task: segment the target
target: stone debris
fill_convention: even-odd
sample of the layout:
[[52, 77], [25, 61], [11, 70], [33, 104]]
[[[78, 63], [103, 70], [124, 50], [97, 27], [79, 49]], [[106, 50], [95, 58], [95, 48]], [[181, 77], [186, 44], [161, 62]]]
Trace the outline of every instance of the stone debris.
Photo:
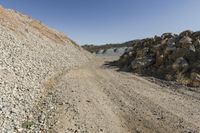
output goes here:
[[58, 73], [62, 73], [64, 70], [79, 66], [84, 63], [87, 62], [90, 55], [68, 38], [61, 33], [49, 28], [40, 22], [32, 19], [29, 17], [17, 12], [13, 10], [7, 10], [0, 6], [0, 133], [29, 132], [25, 130], [30, 129], [35, 126], [35, 122], [32, 121], [33, 117], [33, 111], [35, 107], [38, 103], [45, 95], [55, 82], [49, 79]]
[[200, 71], [200, 32], [195, 32], [188, 30], [183, 32], [178, 35], [170, 33], [165, 33], [160, 36], [156, 36], [153, 38], [147, 38], [136, 42], [132, 44], [132, 49], [124, 53], [117, 62], [117, 66], [118, 65], [124, 70], [129, 70], [144, 75], [148, 75], [167, 80], [171, 80], [176, 81], [182, 84], [192, 86], [199, 87], [200, 85], [199, 77]]

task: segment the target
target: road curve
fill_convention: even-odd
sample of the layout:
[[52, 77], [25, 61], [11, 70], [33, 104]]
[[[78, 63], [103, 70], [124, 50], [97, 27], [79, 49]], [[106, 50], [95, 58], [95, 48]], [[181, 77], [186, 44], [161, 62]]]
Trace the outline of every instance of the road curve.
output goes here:
[[160, 86], [150, 82], [139, 76], [134, 75], [130, 73], [117, 72], [115, 68], [110, 68], [103, 66], [104, 62], [114, 59], [110, 57], [97, 57], [86, 65], [80, 68], [68, 71], [64, 76], [62, 76], [55, 88], [60, 91], [62, 95], [61, 97], [64, 104], [60, 105], [58, 111], [58, 120], [53, 127], [53, 130], [59, 133], [133, 133], [179, 133], [200, 132], [200, 101], [190, 96], [188, 96]]

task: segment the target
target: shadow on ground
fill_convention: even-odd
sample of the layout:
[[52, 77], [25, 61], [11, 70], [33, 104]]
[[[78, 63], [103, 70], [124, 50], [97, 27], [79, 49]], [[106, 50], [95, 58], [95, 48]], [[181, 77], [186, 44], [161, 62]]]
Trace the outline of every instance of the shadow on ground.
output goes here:
[[119, 65], [117, 60], [113, 61], [105, 61], [103, 65], [103, 67], [107, 68], [111, 68], [112, 69], [113, 68], [117, 70], [115, 71], [119, 71], [118, 72], [120, 71], [123, 72], [131, 72], [131, 68], [127, 67], [121, 68], [123, 67], [119, 67], [121, 66]]
[[183, 85], [175, 81], [168, 81], [158, 77], [150, 75], [151, 74], [143, 74], [131, 71], [131, 68], [125, 67], [127, 68], [121, 68], [119, 64], [118, 66], [118, 61], [116, 60], [114, 61], [105, 61], [102, 67], [108, 69], [114, 69], [118, 72], [123, 72], [132, 73], [132, 74], [143, 78], [149, 81], [150, 82], [154, 83], [160, 86], [164, 89], [166, 89], [167, 88], [186, 95], [191, 96], [199, 100], [200, 100], [200, 88], [199, 88], [188, 86]]

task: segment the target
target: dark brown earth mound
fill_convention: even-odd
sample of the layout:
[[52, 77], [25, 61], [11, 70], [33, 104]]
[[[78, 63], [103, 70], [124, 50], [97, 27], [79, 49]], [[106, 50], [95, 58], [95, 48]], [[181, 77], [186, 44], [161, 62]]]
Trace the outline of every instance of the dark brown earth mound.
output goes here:
[[117, 62], [120, 67], [125, 70], [129, 70], [143, 75], [150, 75], [159, 78], [171, 81], [176, 81], [182, 84], [198, 87], [200, 86], [200, 32], [195, 32], [188, 30], [183, 32], [178, 35], [170, 33], [165, 33], [161, 36], [156, 36], [153, 38], [148, 38], [138, 41], [132, 45], [133, 48], [123, 54]]

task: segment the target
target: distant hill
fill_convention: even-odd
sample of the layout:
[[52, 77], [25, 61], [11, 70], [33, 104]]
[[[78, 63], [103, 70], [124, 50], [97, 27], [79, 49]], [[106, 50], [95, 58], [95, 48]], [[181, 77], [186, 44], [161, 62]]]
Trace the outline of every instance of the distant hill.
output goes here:
[[91, 44], [87, 45], [89, 44], [81, 46], [88, 51], [92, 53], [96, 53], [101, 50], [104, 50], [105, 51], [111, 48], [114, 48], [112, 49], [117, 48], [126, 47], [130, 47], [135, 44], [135, 43], [139, 41], [140, 40], [131, 40], [133, 41], [129, 41], [122, 43], [116, 43], [110, 44], [98, 45], [100, 46]]

